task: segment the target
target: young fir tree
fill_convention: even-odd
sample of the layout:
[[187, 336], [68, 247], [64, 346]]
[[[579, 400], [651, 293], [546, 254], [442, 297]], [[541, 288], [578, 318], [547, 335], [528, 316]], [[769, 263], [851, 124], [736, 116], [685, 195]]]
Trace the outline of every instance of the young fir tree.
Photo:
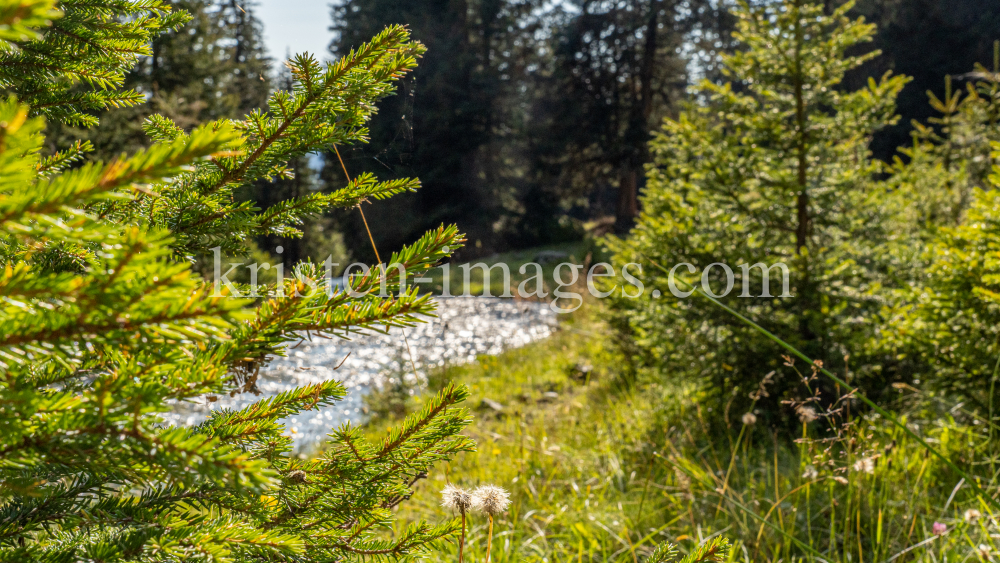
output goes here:
[[885, 314], [892, 321], [877, 343], [888, 353], [908, 359], [917, 366], [915, 377], [920, 388], [940, 396], [959, 398], [967, 403], [967, 408], [993, 421], [1000, 400], [1000, 264], [1000, 173], [995, 173], [988, 188], [971, 187], [963, 222], [954, 225], [950, 224], [936, 230], [920, 256], [921, 274], [912, 288], [908, 288]]
[[[681, 265], [676, 276], [701, 285], [700, 273], [711, 264], [724, 263], [733, 270], [732, 289], [724, 301], [841, 374], [867, 367], [855, 348], [873, 328], [869, 320], [880, 305], [873, 295], [903, 257], [893, 245], [891, 219], [874, 178], [884, 167], [871, 158], [868, 145], [874, 132], [894, 122], [894, 99], [907, 80], [887, 75], [856, 92], [839, 89], [845, 73], [876, 54], [850, 56], [851, 48], [872, 38], [874, 26], [847, 17], [850, 1], [827, 15], [822, 4], [799, 0], [760, 4], [739, 3], [734, 12], [739, 22], [735, 36], [742, 48], [723, 57], [724, 70], [732, 83], [702, 82], [694, 99], [677, 119], [668, 119], [652, 144], [654, 163], [649, 169], [641, 217], [628, 240], [610, 239], [609, 246], [617, 252], [617, 263], [640, 262], [647, 289], [642, 299], [621, 298], [617, 302], [646, 358], [671, 374], [694, 376], [719, 393], [740, 391], [734, 409], [746, 408], [747, 396], [768, 373], [781, 365], [783, 351], [730, 316], [694, 296], [681, 300], [671, 295], [665, 270], [683, 262], [694, 265], [694, 273]], [[784, 392], [798, 386], [798, 380], [779, 376], [758, 404], [776, 414]], [[763, 297], [761, 262], [770, 267], [780, 262], [788, 265], [789, 293], [783, 293], [781, 268], [770, 269], [770, 297]], [[725, 270], [716, 264], [706, 277], [714, 294], [722, 294], [729, 282]], [[873, 373], [862, 384], [877, 394], [883, 374]], [[652, 286], [663, 292], [659, 299], [650, 300]]]
[[997, 359], [1000, 354], [1000, 204], [997, 196], [1000, 131], [1000, 45], [996, 43], [992, 72], [981, 65], [963, 77], [971, 78], [964, 90], [952, 87], [949, 78], [943, 100], [930, 94], [931, 107], [940, 114], [926, 124], [914, 123], [914, 144], [902, 151], [907, 160], [897, 159], [890, 184], [921, 251], [911, 270], [913, 283], [897, 289], [882, 315], [891, 321], [888, 330], [882, 331], [874, 344], [885, 354], [906, 359], [914, 366], [914, 377], [923, 389], [959, 398], [985, 413], [998, 404]]
[[[423, 49], [402, 27], [391, 27], [325, 68], [306, 55], [291, 61], [295, 87], [272, 95], [267, 108], [240, 121], [218, 120], [184, 132], [167, 118], [152, 116], [144, 126], [156, 143], [130, 157], [69, 168], [79, 149], [42, 159], [44, 116], [82, 122], [93, 107], [133, 102], [135, 95], [113, 90], [138, 55], [148, 55], [151, 35], [184, 19], [155, 0], [124, 0], [110, 5], [84, 0], [54, 10], [52, 0], [0, 0], [0, 39], [6, 59], [24, 65], [19, 75], [4, 69], [4, 88], [19, 95], [0, 103], [0, 432], [0, 561], [326, 561], [399, 559], [453, 533], [455, 524], [417, 524], [390, 534], [391, 513], [432, 464], [472, 445], [458, 433], [468, 421], [453, 405], [467, 396], [464, 389], [449, 387], [382, 440], [371, 441], [350, 425], [334, 430], [330, 449], [311, 461], [292, 457], [281, 418], [332, 403], [345, 395], [342, 385], [332, 380], [269, 397], [237, 412], [221, 410], [195, 429], [164, 426], [158, 416], [171, 400], [203, 400], [214, 393], [251, 391], [263, 363], [282, 352], [287, 340], [311, 335], [346, 336], [364, 328], [384, 330], [412, 323], [433, 310], [433, 302], [413, 290], [395, 291], [403, 284], [394, 267], [354, 276], [346, 289], [330, 287], [321, 267], [307, 266], [271, 288], [257, 306], [233, 296], [241, 287], [191, 274], [187, 257], [217, 248], [230, 251], [251, 235], [295, 232], [302, 215], [387, 197], [419, 186], [414, 179], [382, 183], [365, 174], [333, 194], [310, 194], [261, 210], [233, 202], [233, 191], [246, 183], [286, 173], [286, 163], [311, 151], [362, 141], [377, 101], [393, 92], [393, 82], [411, 71]], [[391, 256], [412, 275], [425, 271], [463, 241], [454, 227], [441, 227]], [[92, 79], [84, 95], [71, 94], [69, 81]], [[385, 281], [395, 295], [386, 299], [367, 292]]]
[[928, 90], [929, 106], [937, 115], [929, 118], [927, 124], [913, 121], [913, 145], [901, 149], [902, 157], [895, 158], [893, 183], [896, 190], [908, 192], [908, 201], [920, 214], [914, 223], [927, 232], [935, 226], [959, 224], [976, 188], [990, 188], [989, 176], [996, 161], [991, 153], [993, 143], [1000, 142], [1000, 41], [994, 45], [995, 50], [992, 71], [978, 63], [972, 71], [956, 78], [966, 79], [965, 88], [957, 87], [952, 76], [945, 76], [944, 96], [940, 99]]

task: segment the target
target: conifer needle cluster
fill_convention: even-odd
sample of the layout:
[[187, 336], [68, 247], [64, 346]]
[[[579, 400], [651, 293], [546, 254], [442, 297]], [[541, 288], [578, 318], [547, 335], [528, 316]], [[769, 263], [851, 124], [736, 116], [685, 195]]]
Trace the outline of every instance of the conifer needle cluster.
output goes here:
[[[155, 142], [150, 148], [106, 163], [80, 163], [88, 144], [43, 157], [45, 118], [91, 126], [90, 110], [141, 102], [141, 95], [116, 89], [153, 34], [182, 25], [187, 17], [157, 0], [125, 0], [108, 4], [91, 0], [0, 0], [0, 88], [8, 94], [0, 109], [0, 561], [327, 561], [399, 559], [457, 531], [456, 522], [435, 526], [420, 523], [390, 534], [391, 514], [435, 463], [473, 446], [459, 431], [468, 423], [464, 412], [454, 407], [468, 395], [464, 388], [448, 387], [381, 440], [369, 440], [349, 424], [332, 431], [330, 448], [312, 460], [294, 458], [282, 418], [343, 399], [346, 390], [335, 380], [313, 384], [258, 401], [238, 411], [220, 410], [196, 428], [166, 426], [159, 416], [172, 402], [204, 400], [209, 394], [251, 392], [265, 362], [295, 337], [347, 336], [363, 329], [387, 330], [412, 324], [435, 309], [432, 300], [411, 290], [400, 293], [396, 268], [375, 268], [350, 280], [350, 288], [329, 287], [319, 267], [305, 264], [257, 302], [234, 298], [228, 286], [219, 288], [191, 271], [191, 260], [216, 248], [229, 252], [248, 238], [270, 234], [296, 236], [303, 217], [335, 207], [350, 207], [418, 188], [417, 180], [381, 182], [366, 174], [334, 193], [307, 195], [261, 211], [235, 197], [236, 190], [254, 181], [288, 175], [287, 162], [308, 153], [365, 141], [367, 122], [398, 79], [412, 70], [424, 48], [402, 27], [391, 27], [326, 67], [307, 55], [290, 60], [295, 88], [272, 95], [267, 106], [239, 121], [219, 120], [185, 131], [164, 117], [149, 118], [144, 128]], [[461, 245], [463, 238], [453, 226], [441, 226], [390, 257], [418, 276]], [[398, 294], [384, 299], [365, 292], [383, 284]]]

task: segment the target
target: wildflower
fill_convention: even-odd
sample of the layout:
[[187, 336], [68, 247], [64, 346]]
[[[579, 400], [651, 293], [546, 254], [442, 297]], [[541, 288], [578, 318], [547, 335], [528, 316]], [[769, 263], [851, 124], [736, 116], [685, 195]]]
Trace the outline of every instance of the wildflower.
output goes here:
[[505, 511], [510, 506], [509, 493], [504, 489], [494, 485], [484, 485], [477, 488], [472, 494], [474, 507], [488, 516], [489, 520], [488, 537], [485, 563], [489, 563], [492, 545], [494, 517]]
[[751, 412], [746, 412], [742, 417], [742, 424], [750, 426], [756, 424], [757, 419], [756, 415]]
[[874, 473], [875, 465], [874, 458], [868, 457], [859, 460], [855, 463], [853, 467], [854, 471], [866, 473], [870, 474]]
[[849, 481], [845, 478], [841, 476], [833, 476], [832, 479], [834, 480], [838, 483], [842, 485], [848, 485]]
[[472, 495], [473, 506], [477, 509], [491, 518], [504, 512], [510, 506], [509, 494], [506, 490], [500, 487], [492, 485], [485, 485], [477, 488]]
[[814, 466], [810, 464], [806, 466], [802, 476], [803, 479], [812, 480], [818, 478], [818, 472]]
[[442, 491], [442, 495], [443, 499], [442, 504], [444, 507], [459, 511], [461, 515], [462, 526], [461, 533], [459, 540], [459, 563], [462, 563], [463, 557], [466, 526], [466, 512], [473, 506], [473, 495], [468, 490], [449, 484]]
[[945, 534], [948, 530], [947, 526], [943, 523], [938, 522], [934, 522], [932, 528], [933, 534], [939, 536]]
[[796, 412], [798, 415], [800, 420], [803, 424], [807, 424], [812, 422], [816, 420], [818, 416], [815, 409], [807, 406], [800, 405], [796, 408]]
[[974, 523], [982, 516], [979, 510], [973, 509], [967, 509], [964, 514], [964, 521], [970, 524]]
[[472, 495], [468, 490], [449, 484], [442, 491], [442, 498], [443, 496], [442, 506], [454, 510], [464, 513], [472, 507], [473, 499]]

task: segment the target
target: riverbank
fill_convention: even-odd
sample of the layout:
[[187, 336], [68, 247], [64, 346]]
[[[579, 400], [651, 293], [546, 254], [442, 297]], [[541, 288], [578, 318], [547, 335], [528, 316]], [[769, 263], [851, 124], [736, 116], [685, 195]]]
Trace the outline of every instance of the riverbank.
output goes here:
[[[624, 358], [613, 347], [614, 332], [603, 322], [599, 304], [589, 303], [577, 313], [560, 317], [560, 329], [551, 337], [500, 355], [431, 372], [425, 394], [385, 390], [366, 399], [375, 414], [365, 431], [377, 436], [422, 405], [423, 398], [452, 380], [469, 386], [472, 423], [466, 432], [479, 444], [476, 452], [461, 454], [417, 483], [414, 496], [399, 509], [399, 526], [421, 519], [437, 523], [454, 516], [440, 506], [440, 491], [447, 482], [470, 487], [491, 482], [511, 491], [512, 507], [496, 524], [492, 562], [639, 561], [661, 540], [677, 542], [683, 552], [720, 533], [734, 540], [733, 561], [793, 561], [806, 554], [833, 563], [993, 560], [1000, 531], [987, 506], [973, 498], [957, 477], [914, 442], [876, 417], [832, 421], [836, 428], [828, 433], [815, 422], [804, 426], [803, 440], [793, 444], [776, 443], [768, 429], [742, 423], [740, 413], [732, 414], [728, 433], [712, 434], [709, 421], [726, 415], [701, 408], [697, 389], [653, 374], [641, 374], [633, 381], [623, 373]], [[912, 425], [954, 460], [987, 462], [983, 430], [952, 418], [936, 419], [916, 406], [904, 413]], [[464, 560], [471, 563], [485, 559], [485, 519], [473, 516]], [[442, 551], [457, 561], [457, 549]]]

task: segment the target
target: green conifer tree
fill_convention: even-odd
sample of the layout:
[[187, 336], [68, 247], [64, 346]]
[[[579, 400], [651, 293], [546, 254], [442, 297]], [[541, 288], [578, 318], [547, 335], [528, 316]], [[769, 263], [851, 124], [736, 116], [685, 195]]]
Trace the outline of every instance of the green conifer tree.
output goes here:
[[967, 408], [993, 421], [1000, 403], [1000, 262], [1000, 173], [994, 173], [989, 188], [971, 187], [964, 219], [960, 224], [948, 224], [935, 231], [919, 255], [920, 275], [915, 277], [913, 286], [900, 293], [883, 314], [892, 322], [878, 339], [878, 346], [887, 354], [906, 359], [914, 366], [913, 379], [920, 388], [940, 397], [959, 398], [967, 404]]
[[[83, 127], [73, 127], [50, 121], [47, 130], [48, 146], [53, 152], [80, 139], [90, 140], [96, 149], [88, 158], [106, 160], [149, 146], [150, 140], [142, 128], [143, 121], [152, 114], [166, 115], [186, 131], [206, 121], [223, 118], [240, 119], [253, 109], [265, 107], [272, 85], [269, 75], [271, 62], [264, 49], [261, 24], [255, 16], [253, 2], [237, 4], [231, 0], [179, 0], [169, 4], [181, 15], [183, 24], [151, 37], [147, 56], [140, 57], [136, 65], [125, 74], [123, 87], [142, 94], [141, 103], [127, 107], [114, 107], [89, 113], [100, 121], [99, 125], [89, 122]], [[83, 86], [77, 83], [72, 90], [83, 90]]]
[[[404, 94], [387, 103], [385, 113], [372, 122], [373, 145], [341, 154], [351, 169], [420, 176], [426, 187], [419, 193], [404, 197], [370, 213], [390, 227], [374, 234], [378, 243], [396, 244], [440, 221], [458, 222], [476, 245], [465, 250], [466, 255], [495, 253], [521, 234], [523, 206], [519, 199], [529, 179], [530, 142], [526, 137], [525, 90], [529, 89], [529, 68], [539, 64], [537, 53], [546, 51], [539, 38], [546, 35], [537, 14], [544, 11], [544, 3], [537, 0], [349, 0], [333, 4], [333, 55], [340, 56], [386, 25], [405, 23], [428, 48], [427, 56], [411, 79], [401, 87]], [[368, 252], [367, 235], [356, 212], [343, 221], [353, 251], [362, 257]], [[332, 185], [340, 186], [344, 176], [335, 154], [326, 157], [325, 179]]]
[[[991, 71], [981, 64], [975, 65], [974, 70], [959, 77], [945, 76], [944, 96], [939, 98], [928, 90], [929, 106], [937, 114], [924, 123], [913, 120], [912, 145], [901, 149], [901, 156], [895, 159], [893, 183], [896, 191], [907, 192], [907, 201], [920, 215], [915, 222], [927, 234], [934, 226], [959, 224], [976, 188], [990, 188], [989, 176], [996, 161], [992, 153], [992, 144], [1000, 141], [1000, 41], [995, 46], [994, 60]], [[966, 79], [965, 88], [956, 87], [957, 79]]]
[[963, 77], [971, 79], [965, 89], [953, 88], [949, 77], [942, 100], [930, 93], [930, 105], [939, 115], [925, 124], [914, 122], [914, 141], [895, 162], [891, 196], [897, 201], [919, 251], [909, 277], [913, 282], [895, 290], [881, 315], [892, 323], [879, 334], [873, 346], [887, 356], [903, 358], [912, 366], [913, 378], [923, 390], [961, 399], [985, 414], [999, 406], [997, 359], [1000, 351], [1000, 213], [997, 196], [1000, 130], [1000, 43], [996, 43], [992, 71], [980, 64]]
[[[350, 263], [343, 235], [336, 227], [334, 218], [327, 215], [305, 216], [299, 229], [303, 234], [295, 233], [291, 236], [279, 235], [264, 236], [255, 242], [263, 251], [270, 251], [278, 246], [284, 248], [280, 258], [288, 270], [299, 262], [308, 259], [318, 263], [332, 256], [333, 262], [345, 267]], [[238, 196], [253, 202], [262, 209], [266, 209], [285, 200], [297, 198], [313, 193], [338, 189], [344, 185], [342, 169], [340, 180], [332, 183], [323, 182], [318, 171], [314, 169], [317, 155], [308, 155], [292, 160], [288, 164], [291, 174], [285, 177], [261, 180], [245, 187]], [[286, 91], [293, 91], [294, 80], [287, 67], [282, 67], [276, 80], [278, 87]], [[212, 267], [212, 257], [202, 257], [199, 266], [204, 272]], [[252, 252], [254, 242], [248, 244], [248, 250]], [[370, 243], [365, 239], [366, 249]]]
[[[668, 276], [653, 264], [669, 269], [680, 263], [693, 264], [696, 274], [681, 266], [677, 276], [701, 284], [700, 275], [710, 264], [723, 263], [732, 269], [732, 290], [724, 301], [834, 370], [850, 370], [852, 379], [877, 396], [885, 374], [871, 371], [857, 349], [874, 328], [869, 320], [880, 306], [873, 294], [882, 284], [893, 283], [890, 273], [905, 259], [893, 244], [891, 214], [879, 196], [885, 192], [873, 178], [885, 168], [871, 157], [868, 145], [874, 132], [894, 122], [894, 99], [907, 80], [887, 75], [857, 92], [840, 89], [844, 74], [877, 53], [851, 57], [851, 48], [871, 39], [875, 26], [847, 17], [850, 1], [827, 15], [822, 4], [801, 0], [759, 4], [742, 2], [736, 8], [738, 50], [723, 57], [723, 67], [732, 83], [703, 82], [686, 110], [676, 119], [668, 119], [652, 144], [654, 164], [649, 170], [641, 217], [629, 240], [609, 239], [620, 263], [642, 263], [646, 282], [664, 293], [652, 301], [649, 288], [641, 299], [620, 298], [617, 303], [647, 358], [671, 374], [694, 376], [727, 398], [738, 387], [736, 409], [747, 407], [747, 395], [771, 371], [781, 366], [783, 352], [730, 317], [696, 298], [678, 299], [668, 290]], [[758, 405], [776, 414], [786, 391], [800, 386], [797, 376], [779, 377]], [[772, 266], [780, 262], [788, 267], [790, 297], [783, 297], [780, 268], [770, 270], [770, 299], [763, 296], [761, 263]], [[730, 281], [722, 267], [714, 266], [707, 276], [713, 294], [721, 294]]]
[[[86, 123], [90, 109], [137, 99], [113, 89], [138, 55], [147, 54], [150, 36], [185, 19], [156, 0], [125, 0], [111, 4], [81, 0], [54, 10], [52, 0], [0, 0], [0, 52], [24, 65], [24, 73], [5, 75], [4, 88], [20, 96], [0, 102], [0, 405], [0, 561], [323, 561], [399, 559], [453, 533], [454, 523], [431, 526], [420, 523], [390, 534], [391, 513], [432, 464], [472, 445], [460, 432], [468, 418], [453, 406], [467, 395], [465, 389], [449, 387], [383, 439], [370, 441], [349, 425], [334, 430], [330, 449], [311, 461], [292, 456], [281, 418], [337, 401], [346, 391], [337, 381], [326, 381], [259, 401], [237, 412], [221, 410], [195, 429], [164, 426], [158, 416], [171, 402], [253, 390], [262, 364], [283, 352], [286, 340], [311, 335], [346, 336], [364, 328], [384, 330], [413, 323], [433, 310], [433, 302], [411, 289], [397, 292], [403, 283], [395, 268], [372, 268], [339, 290], [326, 282], [322, 267], [307, 266], [266, 291], [258, 306], [232, 296], [244, 287], [192, 274], [188, 258], [217, 249], [230, 252], [251, 236], [295, 233], [303, 215], [387, 197], [419, 186], [415, 180], [378, 181], [366, 174], [330, 194], [309, 194], [260, 210], [248, 203], [234, 203], [233, 191], [257, 179], [287, 174], [286, 163], [314, 150], [362, 141], [377, 102], [393, 92], [393, 82], [412, 70], [423, 48], [402, 27], [391, 27], [325, 68], [307, 55], [290, 62], [296, 86], [271, 96], [267, 108], [238, 121], [219, 119], [186, 132], [165, 117], [153, 116], [143, 125], [155, 143], [129, 157], [68, 167], [80, 158], [80, 148], [42, 158], [44, 116]], [[403, 263], [411, 276], [427, 270], [463, 241], [454, 227], [440, 227], [393, 255], [388, 263]], [[69, 82], [91, 78], [96, 88], [79, 97]], [[385, 281], [397, 296], [382, 299], [367, 291]], [[53, 90], [37, 89], [54, 79]]]

